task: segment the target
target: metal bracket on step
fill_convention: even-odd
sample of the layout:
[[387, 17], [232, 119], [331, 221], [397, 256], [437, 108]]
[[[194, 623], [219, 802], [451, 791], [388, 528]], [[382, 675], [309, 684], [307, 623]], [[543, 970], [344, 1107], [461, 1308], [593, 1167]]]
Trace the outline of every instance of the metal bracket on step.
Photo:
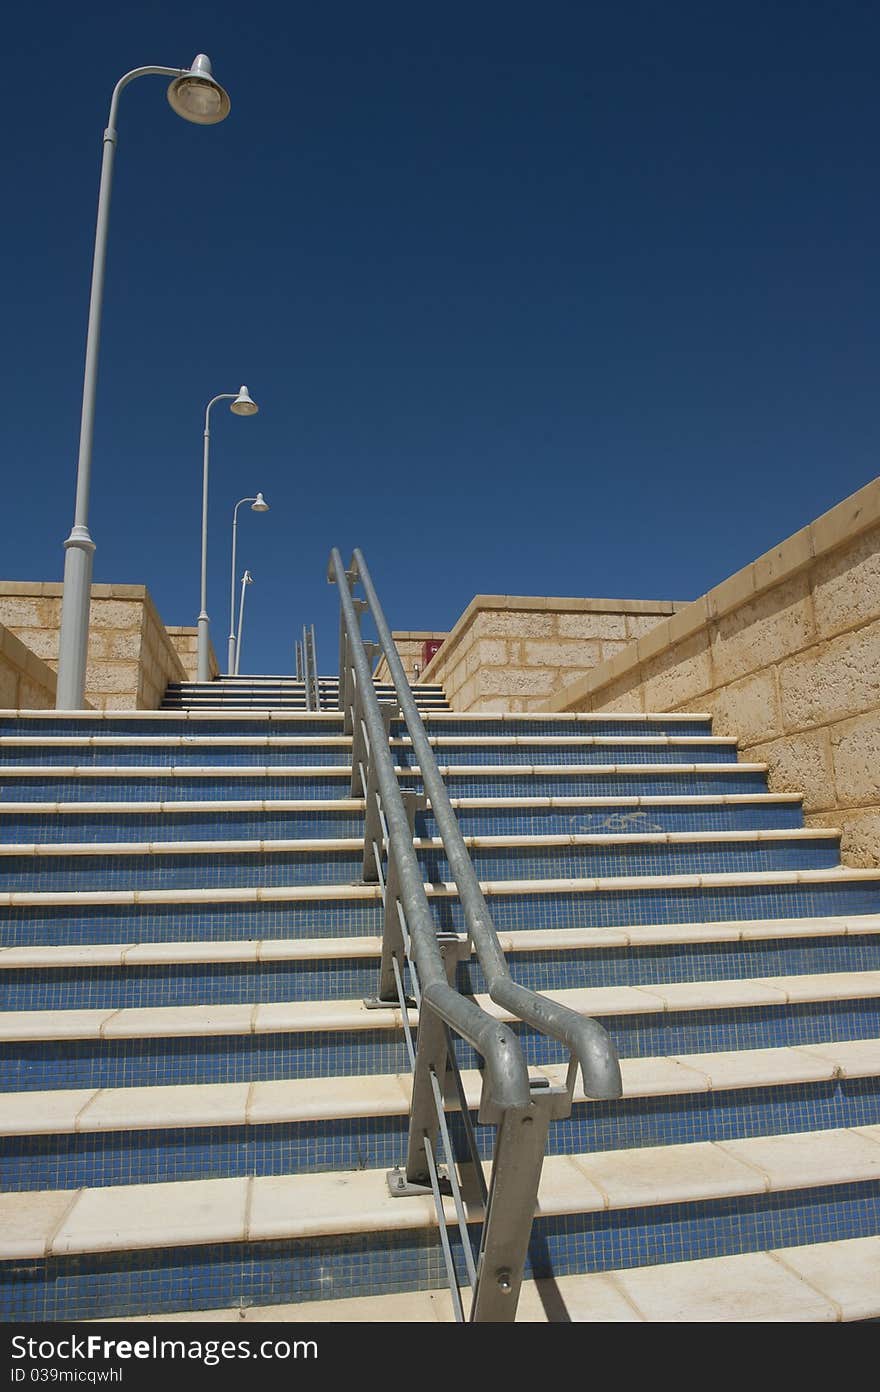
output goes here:
[[[378, 996], [365, 997], [362, 1002], [366, 1010], [383, 1010], [399, 1008], [401, 1003], [396, 995], [393, 999], [385, 1000]], [[407, 1009], [417, 1009], [417, 1004], [414, 998], [410, 996], [405, 996], [405, 1004]]]
[[[391, 1197], [399, 1198], [429, 1195], [433, 1193], [430, 1183], [426, 1184], [413, 1183], [407, 1180], [405, 1172], [401, 1167], [396, 1166], [386, 1173], [386, 1180]], [[437, 1173], [440, 1193], [445, 1196], [452, 1196], [452, 1188], [445, 1168], [439, 1167]]]

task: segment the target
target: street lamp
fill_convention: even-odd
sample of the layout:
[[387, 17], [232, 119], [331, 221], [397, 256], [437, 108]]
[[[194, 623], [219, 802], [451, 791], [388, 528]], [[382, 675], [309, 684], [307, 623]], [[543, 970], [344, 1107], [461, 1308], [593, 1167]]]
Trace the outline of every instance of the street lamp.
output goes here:
[[61, 627], [59, 642], [56, 709], [79, 709], [83, 706], [88, 643], [89, 611], [94, 544], [88, 529], [88, 513], [99, 347], [110, 199], [117, 137], [116, 124], [120, 93], [131, 81], [145, 75], [159, 75], [173, 78], [167, 93], [172, 109], [184, 119], [197, 124], [216, 124], [230, 113], [229, 96], [213, 77], [210, 60], [203, 54], [196, 55], [190, 70], [152, 66], [138, 68], [126, 73], [113, 89], [108, 122], [104, 135], [87, 333], [74, 523], [66, 542]]
[[220, 400], [231, 400], [230, 411], [238, 416], [250, 416], [256, 414], [259, 408], [250, 396], [247, 387], [242, 385], [238, 393], [228, 393], [220, 394], [211, 399], [206, 407], [203, 443], [203, 489], [201, 545], [201, 606], [198, 619], [197, 660], [197, 681], [207, 683], [210, 679], [209, 648], [209, 617], [207, 613], [207, 550], [209, 453], [210, 431], [210, 412], [213, 405]]
[[249, 570], [245, 570], [241, 582], [241, 595], [239, 612], [238, 631], [238, 641], [235, 662], [235, 668], [234, 675], [238, 676], [239, 672], [239, 665], [242, 642], [243, 628], [244, 606], [246, 587], [253, 583], [253, 578]]
[[231, 587], [230, 596], [230, 630], [228, 640], [228, 650], [227, 675], [234, 675], [235, 668], [236, 636], [234, 618], [236, 563], [237, 527], [237, 514], [239, 507], [246, 503], [251, 503], [251, 510], [258, 513], [263, 513], [269, 511], [269, 506], [265, 501], [262, 492], [258, 492], [255, 498], [243, 498], [235, 506], [233, 516], [232, 539]]

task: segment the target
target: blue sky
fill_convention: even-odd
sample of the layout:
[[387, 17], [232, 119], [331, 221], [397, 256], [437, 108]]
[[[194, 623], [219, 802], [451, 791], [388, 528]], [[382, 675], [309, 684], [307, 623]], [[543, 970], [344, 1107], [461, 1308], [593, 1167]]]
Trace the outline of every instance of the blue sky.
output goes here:
[[878, 473], [880, 183], [877, 176], [879, 11], [874, 3], [548, 3], [353, 4], [157, 3], [16, 6], [4, 20], [5, 215], [0, 226], [4, 280], [4, 576], [59, 580], [72, 516], [86, 314], [102, 129], [116, 78], [139, 64], [183, 65], [205, 50], [232, 99], [232, 116], [218, 128], [193, 128], [172, 115], [159, 77], [138, 81], [123, 96], [110, 238], [91, 514], [96, 581], [146, 582], [166, 623], [194, 623], [198, 608], [202, 420], [206, 399], [246, 381], [262, 412], [246, 421], [214, 408], [209, 607], [217, 652], [226, 653], [232, 504], [262, 488], [273, 511], [241, 518], [239, 559], [256, 577], [248, 594], [243, 669], [289, 671], [297, 628], [315, 621], [322, 668], [334, 666], [337, 602], [324, 577], [330, 545], [364, 548], [394, 628], [449, 627], [475, 592], [693, 598]]

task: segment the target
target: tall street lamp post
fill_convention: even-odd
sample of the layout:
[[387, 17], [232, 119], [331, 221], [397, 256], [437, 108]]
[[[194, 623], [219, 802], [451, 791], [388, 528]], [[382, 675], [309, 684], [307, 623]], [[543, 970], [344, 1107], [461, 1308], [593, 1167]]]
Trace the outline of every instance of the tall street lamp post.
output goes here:
[[172, 78], [167, 94], [170, 105], [179, 116], [195, 124], [210, 125], [224, 120], [230, 110], [228, 93], [214, 80], [210, 61], [205, 54], [198, 54], [189, 70], [154, 66], [141, 67], [128, 72], [118, 81], [112, 95], [108, 123], [104, 136], [87, 334], [74, 524], [66, 541], [61, 626], [59, 642], [56, 709], [79, 709], [83, 706], [88, 642], [89, 610], [94, 544], [88, 529], [88, 516], [97, 375], [109, 211], [117, 136], [116, 123], [120, 93], [131, 81], [142, 76], [158, 75]]
[[249, 416], [256, 414], [259, 408], [250, 396], [247, 387], [242, 385], [238, 393], [226, 393], [217, 395], [210, 400], [206, 408], [203, 442], [203, 487], [201, 543], [201, 606], [198, 619], [197, 660], [197, 681], [210, 682], [209, 643], [209, 617], [207, 613], [207, 553], [209, 456], [210, 434], [210, 410], [215, 403], [222, 400], [231, 400], [230, 411], [236, 415]]
[[238, 676], [243, 635], [243, 624], [246, 587], [253, 583], [253, 578], [249, 570], [245, 570], [242, 577], [241, 586], [241, 595], [239, 612], [238, 633], [238, 641], [235, 662], [234, 675]]
[[236, 645], [235, 614], [234, 609], [235, 601], [237, 527], [237, 511], [245, 503], [251, 503], [251, 510], [258, 513], [263, 513], [269, 511], [269, 506], [265, 501], [262, 492], [258, 492], [255, 498], [251, 497], [242, 499], [235, 505], [233, 514], [231, 562], [230, 619], [230, 630], [228, 638], [227, 675], [234, 675], [236, 668]]

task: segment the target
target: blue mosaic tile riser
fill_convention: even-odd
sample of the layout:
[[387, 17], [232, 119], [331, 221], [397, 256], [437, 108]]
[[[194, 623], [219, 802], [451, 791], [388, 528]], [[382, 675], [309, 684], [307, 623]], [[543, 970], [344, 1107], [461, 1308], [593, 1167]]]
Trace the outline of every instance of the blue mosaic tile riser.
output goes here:
[[[587, 766], [560, 774], [537, 772], [531, 776], [503, 770], [496, 774], [450, 774], [443, 779], [451, 798], [468, 797], [572, 796], [581, 797], [716, 795], [767, 792], [765, 773], [732, 768], [714, 773], [652, 773], [649, 767], [634, 766], [630, 769], [615, 773], [591, 772]], [[419, 776], [403, 773], [400, 778], [401, 786], [421, 789]], [[608, 758], [606, 764], [617, 764], [617, 759]]]
[[[206, 852], [137, 855], [5, 856], [2, 861], [3, 885], [10, 892], [61, 892], [77, 890], [204, 888], [243, 888], [261, 885], [360, 884], [363, 853], [359, 848], [351, 851]], [[699, 874], [833, 868], [838, 864], [838, 841], [825, 839], [651, 844], [621, 846], [597, 845], [473, 849], [470, 857], [482, 880], [595, 878], [628, 875]], [[426, 882], [450, 883], [452, 876], [446, 856], [433, 850], [419, 849], [418, 858]]]
[[[196, 811], [180, 813], [106, 812], [66, 813], [62, 816], [43, 813], [4, 813], [0, 803], [0, 843], [76, 843], [154, 840], [281, 839], [313, 839], [329, 837], [356, 837], [362, 835], [363, 814], [333, 808], [304, 812], [267, 811], [263, 812]], [[658, 806], [643, 810], [620, 807], [552, 809], [458, 809], [457, 818], [464, 835], [616, 834], [629, 835], [659, 832], [786, 830], [802, 828], [803, 816], [799, 804], [758, 803], [728, 804], [720, 803], [690, 807]], [[436, 822], [429, 812], [416, 816], [416, 836], [437, 836]]]
[[357, 811], [347, 812], [328, 803], [327, 808], [312, 812], [217, 812], [195, 811], [186, 813], [90, 812], [55, 815], [42, 813], [4, 814], [0, 804], [0, 843], [84, 843], [158, 841], [356, 838], [363, 835], [363, 814]]
[[281, 776], [265, 777], [260, 775], [225, 778], [221, 775], [151, 777], [146, 769], [143, 776], [38, 776], [4, 777], [0, 768], [0, 802], [53, 801], [79, 802], [112, 801], [140, 802], [145, 801], [289, 800], [320, 799], [334, 800], [349, 797], [349, 774], [306, 777]]
[[[284, 938], [381, 935], [381, 913], [377, 900], [356, 901], [223, 903], [151, 905], [65, 906], [36, 909], [29, 907], [0, 908], [0, 940], [5, 946], [241, 939], [268, 937]], [[875, 881], [708, 888], [516, 895], [492, 894], [489, 905], [498, 931], [544, 928], [574, 928], [649, 923], [708, 922], [787, 917], [880, 913], [880, 873]], [[443, 896], [430, 899], [433, 917], [439, 928], [465, 931], [458, 900]]]
[[116, 765], [131, 767], [273, 765], [295, 767], [337, 767], [350, 765], [350, 747], [332, 746], [316, 737], [313, 746], [263, 745], [188, 745], [152, 746], [140, 745], [99, 747], [87, 745], [54, 747], [48, 742], [37, 749], [25, 747], [6, 748], [2, 752], [3, 767], [7, 768], [34, 765], [45, 766], [112, 767]]
[[[253, 1081], [299, 1077], [408, 1072], [408, 1061], [402, 1036], [397, 1030], [377, 1030], [171, 1038], [4, 1043], [0, 1049], [0, 1091], [28, 1091], [58, 1088]], [[880, 1037], [880, 999], [707, 1011], [673, 1012], [599, 1017], [622, 1057], [649, 1057]], [[524, 1026], [514, 1024], [528, 1065], [568, 1061], [564, 1046]], [[470, 1047], [461, 1043], [459, 1056], [462, 1068], [478, 1068], [480, 1060]]]
[[322, 737], [343, 735], [343, 716], [330, 720], [323, 716], [319, 719], [304, 714], [294, 719], [262, 719], [258, 721], [237, 719], [232, 714], [229, 719], [192, 721], [182, 717], [177, 719], [143, 717], [134, 719], [123, 714], [106, 717], [57, 717], [53, 714], [42, 718], [0, 717], [0, 735], [44, 739], [50, 745], [53, 737], [132, 736], [270, 736], [298, 735]]
[[57, 1088], [147, 1086], [165, 1084], [266, 1081], [315, 1076], [351, 1076], [374, 1073], [407, 1073], [409, 1066], [402, 1031], [378, 1030], [147, 1039], [27, 1042], [0, 1046], [0, 1091], [31, 1091]]
[[[234, 715], [219, 720], [130, 719], [123, 714], [110, 718], [84, 717], [0, 718], [0, 736], [44, 737], [48, 744], [53, 736], [160, 735], [341, 735], [343, 731], [342, 715], [330, 721], [325, 714], [319, 720], [304, 714], [294, 719], [238, 720]], [[607, 717], [584, 722], [538, 720], [527, 715], [501, 720], [488, 716], [479, 720], [450, 718], [434, 719], [428, 714], [424, 723], [431, 736], [569, 736], [582, 735], [629, 737], [669, 735], [684, 737], [711, 734], [711, 722], [706, 720], [623, 720]], [[391, 724], [391, 737], [406, 735], [402, 720]]]
[[[696, 743], [684, 745], [614, 744], [581, 744], [493, 746], [489, 744], [479, 746], [446, 744], [435, 746], [435, 757], [440, 765], [476, 765], [503, 764], [513, 769], [518, 765], [567, 765], [580, 766], [618, 764], [645, 766], [656, 764], [734, 764], [737, 756], [735, 746]], [[392, 752], [400, 768], [418, 767], [418, 761], [410, 747], [397, 745]]]
[[[291, 962], [184, 964], [93, 968], [3, 970], [0, 974], [0, 1010], [81, 1009], [356, 999], [376, 993], [379, 957], [353, 959], [343, 958]], [[872, 934], [705, 944], [677, 943], [631, 949], [623, 947], [559, 952], [508, 954], [508, 961], [514, 979], [535, 990], [597, 987], [880, 970], [880, 931]], [[475, 960], [459, 968], [458, 981], [464, 993], [483, 993], [487, 985]]]
[[[0, 767], [0, 802], [49, 801], [85, 802], [101, 801], [270, 800], [337, 799], [349, 797], [349, 775], [344, 773], [308, 776], [254, 774], [224, 777], [218, 769], [218, 774], [152, 777], [146, 767], [143, 774], [118, 776], [91, 773], [86, 777], [44, 775], [5, 777]], [[685, 775], [657, 774], [634, 766], [632, 772], [607, 773], [572, 770], [571, 774], [499, 775], [452, 775], [445, 780], [451, 797], [587, 796], [608, 797], [703, 795], [766, 792], [766, 775], [732, 769], [716, 774]], [[401, 786], [421, 790], [419, 775], [402, 774]]]
[[[327, 1119], [308, 1123], [8, 1137], [0, 1145], [0, 1186], [5, 1192], [239, 1176], [302, 1173], [330, 1170], [386, 1169], [402, 1162], [406, 1150], [407, 1120], [404, 1116]], [[576, 1105], [570, 1118], [550, 1124], [547, 1154], [576, 1154], [880, 1124], [880, 1079], [858, 1079], [713, 1093], [697, 1092], [669, 1097], [627, 1098], [620, 1102]], [[467, 1152], [459, 1117], [451, 1113], [449, 1121], [457, 1156], [464, 1161]], [[494, 1128], [475, 1126], [481, 1156], [491, 1158]]]
[[[24, 1262], [0, 1268], [0, 1317], [7, 1321], [51, 1321], [122, 1317], [148, 1310], [158, 1313], [250, 1304], [261, 1305], [438, 1288], [445, 1284], [439, 1243], [434, 1231], [370, 1234], [328, 1239], [207, 1246]], [[868, 1183], [708, 1202], [536, 1220], [525, 1276], [538, 1278], [649, 1265], [659, 1261], [689, 1260], [874, 1234], [880, 1223], [880, 1183]], [[460, 1256], [455, 1233], [450, 1232], [454, 1250]]]

